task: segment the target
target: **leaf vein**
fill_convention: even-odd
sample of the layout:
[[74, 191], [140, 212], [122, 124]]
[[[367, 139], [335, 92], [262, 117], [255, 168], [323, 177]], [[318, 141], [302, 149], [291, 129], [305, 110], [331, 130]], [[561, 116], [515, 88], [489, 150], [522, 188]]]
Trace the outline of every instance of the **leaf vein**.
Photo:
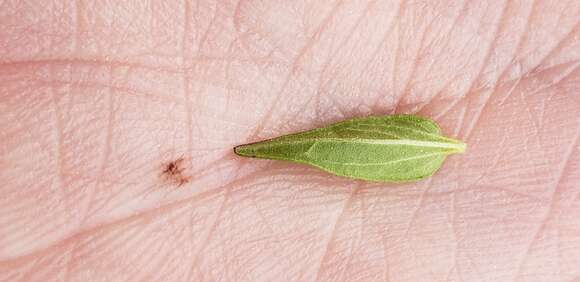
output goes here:
[[[419, 147], [440, 148], [455, 149], [462, 152], [465, 148], [465, 144], [461, 143], [453, 143], [430, 141], [421, 141], [406, 139], [390, 139], [386, 140], [378, 139], [371, 139], [350, 137], [348, 138], [320, 137], [318, 138], [299, 139], [287, 141], [278, 141], [275, 145], [288, 145], [304, 143], [317, 142], [325, 142], [348, 143], [353, 143], [375, 145], [381, 145], [390, 146], [395, 145], [414, 146]], [[264, 146], [274, 146], [269, 144], [265, 144]]]

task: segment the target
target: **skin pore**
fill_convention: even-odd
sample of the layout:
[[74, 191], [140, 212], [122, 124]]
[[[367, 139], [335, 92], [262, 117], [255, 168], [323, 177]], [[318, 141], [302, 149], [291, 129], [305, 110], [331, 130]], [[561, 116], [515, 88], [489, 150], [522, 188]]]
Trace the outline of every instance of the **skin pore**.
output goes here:
[[[125, 281], [129, 280], [238, 281], [517, 281], [568, 281], [580, 278], [580, 114], [580, 48], [580, 1], [149, 1], [45, 1], [41, 4], [6, 0], [0, 6], [0, 193], [0, 281], [40, 280]], [[394, 113], [414, 113], [435, 119], [446, 135], [468, 143], [467, 153], [450, 157], [434, 177], [412, 184], [386, 184], [347, 180], [302, 165], [237, 158], [232, 151], [233, 146], [318, 127], [352, 117]]]

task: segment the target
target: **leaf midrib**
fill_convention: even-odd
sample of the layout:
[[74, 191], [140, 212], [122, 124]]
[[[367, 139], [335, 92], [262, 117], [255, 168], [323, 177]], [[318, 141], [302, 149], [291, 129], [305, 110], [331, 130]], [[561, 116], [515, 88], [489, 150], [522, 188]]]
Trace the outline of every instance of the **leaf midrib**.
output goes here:
[[463, 152], [465, 149], [465, 144], [461, 143], [435, 142], [437, 141], [421, 141], [405, 139], [390, 139], [386, 140], [380, 139], [352, 138], [319, 137], [315, 138], [311, 138], [307, 139], [299, 139], [288, 141], [278, 141], [274, 144], [268, 144], [268, 146], [277, 145], [284, 145], [293, 144], [308, 143], [320, 141], [327, 142], [358, 143], [376, 145], [401, 145], [422, 147], [455, 149], [459, 152]]

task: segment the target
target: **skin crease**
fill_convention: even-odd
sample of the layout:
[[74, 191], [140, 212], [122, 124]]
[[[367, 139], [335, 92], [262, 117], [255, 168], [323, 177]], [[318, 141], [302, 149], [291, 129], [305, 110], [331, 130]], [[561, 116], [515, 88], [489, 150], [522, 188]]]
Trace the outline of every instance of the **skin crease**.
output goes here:
[[[580, 279], [580, 90], [580, 1], [429, 1], [147, 1], [2, 1], [0, 14], [0, 281], [169, 281], [571, 281]], [[433, 177], [413, 184], [384, 184], [347, 180], [301, 165], [239, 158], [232, 153], [233, 146], [328, 124], [351, 117], [411, 112], [436, 119], [445, 134], [468, 143], [466, 154], [451, 156]], [[187, 182], [182, 184], [163, 175], [166, 164], [182, 158], [180, 170]]]

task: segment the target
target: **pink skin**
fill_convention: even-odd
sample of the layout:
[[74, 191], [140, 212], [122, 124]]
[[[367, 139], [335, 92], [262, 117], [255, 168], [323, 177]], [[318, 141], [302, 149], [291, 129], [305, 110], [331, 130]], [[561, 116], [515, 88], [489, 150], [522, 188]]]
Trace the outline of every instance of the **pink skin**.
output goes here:
[[[0, 281], [125, 281], [129, 280], [252, 281], [387, 281], [565, 281], [580, 279], [580, 11], [580, 1], [421, 1], [312, 1], [306, 4], [299, 1], [115, 1], [3, 1], [0, 9]], [[395, 113], [418, 113], [438, 120], [446, 135], [468, 142], [467, 153], [450, 157], [434, 177], [413, 184], [384, 184], [342, 179], [303, 165], [239, 158], [231, 150], [236, 145], [320, 126], [351, 117]], [[181, 158], [186, 180], [182, 185], [162, 174], [165, 164]]]

